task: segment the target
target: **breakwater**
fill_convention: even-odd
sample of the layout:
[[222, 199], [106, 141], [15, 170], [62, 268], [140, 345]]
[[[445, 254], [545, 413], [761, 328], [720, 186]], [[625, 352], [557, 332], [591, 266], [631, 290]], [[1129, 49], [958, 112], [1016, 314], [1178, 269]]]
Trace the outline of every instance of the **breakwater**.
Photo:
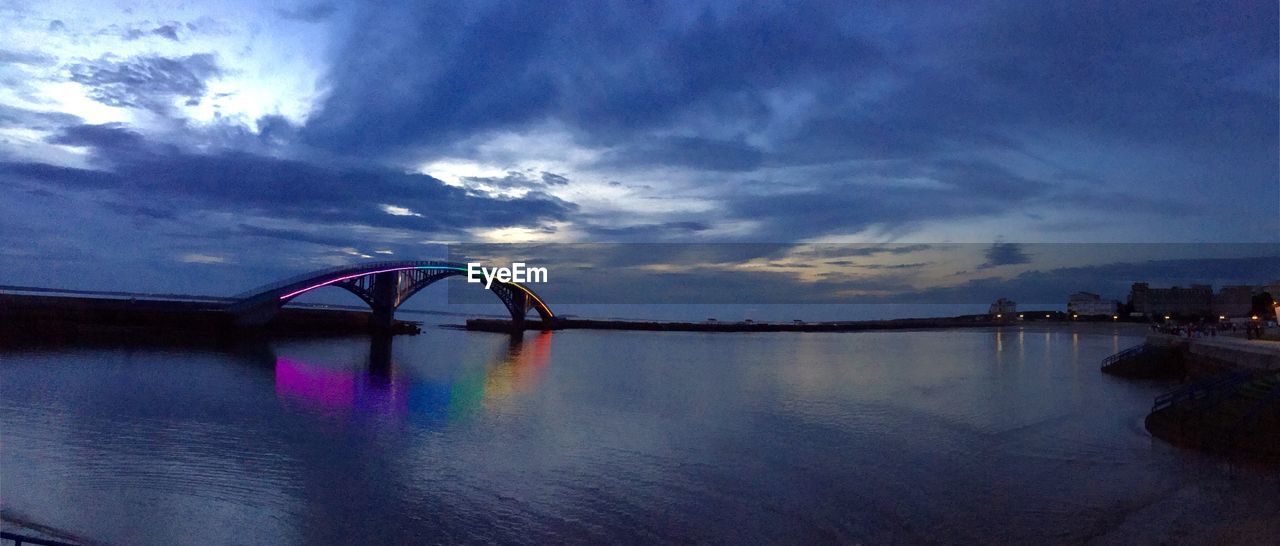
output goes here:
[[[0, 338], [7, 343], [110, 340], [122, 339], [191, 341], [263, 334], [280, 335], [340, 335], [369, 332], [371, 313], [366, 311], [314, 308], [285, 308], [270, 322], [262, 327], [248, 328], [236, 325], [234, 316], [225, 310], [226, 302], [218, 300], [197, 301], [181, 300], [5, 294], [0, 294]], [[416, 323], [396, 320], [393, 333], [413, 333], [419, 329]]]
[[[558, 318], [552, 321], [526, 320], [523, 325], [524, 330], [564, 330], [575, 329], [598, 330], [715, 332], [853, 332], [862, 331], [992, 327], [1021, 325], [1025, 322], [992, 319], [989, 315], [966, 315], [966, 316], [857, 321], [772, 323], [762, 322], [678, 322]], [[503, 319], [468, 319], [465, 325], [465, 329], [479, 331], [508, 332], [513, 329], [512, 321]], [[1038, 316], [1047, 316], [1041, 322], [1062, 322], [1066, 318], [1064, 314], [1052, 312], [1033, 312]]]

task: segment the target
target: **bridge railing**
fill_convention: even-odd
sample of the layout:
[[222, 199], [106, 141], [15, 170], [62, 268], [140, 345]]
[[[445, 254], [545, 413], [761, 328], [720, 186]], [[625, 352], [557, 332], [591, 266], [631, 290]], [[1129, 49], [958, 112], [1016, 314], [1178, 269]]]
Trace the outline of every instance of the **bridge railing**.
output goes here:
[[465, 264], [441, 261], [381, 261], [363, 263], [352, 265], [337, 266], [317, 271], [312, 271], [260, 286], [233, 296], [237, 300], [241, 300], [321, 277], [342, 272], [358, 272], [362, 270], [372, 271], [394, 267], [441, 266], [448, 266], [465, 267]]
[[1155, 412], [1164, 409], [1182, 401], [1204, 399], [1212, 400], [1226, 395], [1231, 389], [1253, 378], [1249, 373], [1235, 373], [1221, 378], [1200, 382], [1167, 392], [1155, 398], [1151, 412]]
[[0, 540], [13, 542], [14, 546], [20, 546], [28, 544], [43, 546], [77, 546], [72, 543], [55, 540], [18, 534], [6, 531], [0, 531]]
[[1125, 359], [1142, 355], [1150, 351], [1151, 347], [1145, 343], [1128, 348], [1105, 358], [1101, 363], [1101, 368], [1105, 369], [1109, 366]]

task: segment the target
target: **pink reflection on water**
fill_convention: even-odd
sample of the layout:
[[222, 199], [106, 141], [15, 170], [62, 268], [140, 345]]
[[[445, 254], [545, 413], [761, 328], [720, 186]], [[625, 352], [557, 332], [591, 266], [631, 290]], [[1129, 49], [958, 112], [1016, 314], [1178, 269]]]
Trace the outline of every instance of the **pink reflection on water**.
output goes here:
[[300, 403], [304, 406], [324, 414], [345, 416], [354, 411], [371, 414], [404, 414], [408, 411], [407, 392], [409, 386], [403, 379], [364, 371], [333, 369], [278, 356], [275, 369], [277, 398]]
[[356, 388], [355, 373], [328, 369], [278, 357], [275, 368], [275, 385], [277, 397], [298, 401], [327, 413], [344, 414], [349, 413], [354, 404]]

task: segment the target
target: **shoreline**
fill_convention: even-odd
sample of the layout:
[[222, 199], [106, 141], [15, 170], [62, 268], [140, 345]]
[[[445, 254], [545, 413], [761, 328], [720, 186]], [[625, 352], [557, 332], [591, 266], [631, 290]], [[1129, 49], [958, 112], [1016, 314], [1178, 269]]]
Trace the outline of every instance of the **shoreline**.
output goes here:
[[464, 325], [449, 326], [470, 331], [509, 332], [516, 330], [599, 330], [731, 333], [754, 332], [844, 332], [951, 329], [972, 328], [1046, 326], [1115, 326], [1146, 327], [1143, 323], [1106, 320], [1071, 320], [1063, 313], [1035, 311], [1036, 316], [1050, 315], [1050, 318], [1019, 320], [998, 320], [986, 315], [965, 315], [961, 316], [827, 322], [760, 323], [750, 322], [677, 322], [610, 320], [575, 318], [569, 319], [559, 318], [549, 322], [538, 320], [526, 320], [520, 329], [507, 319], [468, 319]]
[[[91, 341], [98, 340], [166, 340], [174, 342], [205, 340], [233, 340], [248, 337], [275, 336], [339, 336], [372, 334], [371, 312], [366, 310], [298, 307], [285, 307], [273, 321], [261, 327], [236, 326], [234, 316], [225, 310], [226, 301], [207, 301], [40, 295], [0, 293], [0, 338], [10, 343]], [[502, 332], [582, 329], [591, 330], [714, 332], [842, 332], [1004, 327], [1011, 326], [1140, 325], [1134, 322], [1109, 320], [1103, 317], [1076, 320], [1059, 311], [1025, 311], [1026, 319], [997, 319], [989, 315], [971, 315], [873, 320], [774, 323], [770, 322], [698, 322], [576, 318], [528, 319], [518, 326], [509, 319], [491, 318], [469, 318], [464, 324], [444, 326], [472, 331]], [[422, 322], [396, 319], [392, 334], [415, 334], [421, 331]]]
[[1225, 335], [1199, 338], [1183, 338], [1161, 333], [1147, 334], [1143, 345], [1127, 349], [1103, 360], [1102, 372], [1130, 379], [1183, 378], [1179, 386], [1158, 396], [1144, 421], [1144, 428], [1154, 437], [1174, 445], [1222, 455], [1235, 459], [1275, 464], [1280, 461], [1280, 376], [1280, 343], [1261, 340], [1246, 340]]

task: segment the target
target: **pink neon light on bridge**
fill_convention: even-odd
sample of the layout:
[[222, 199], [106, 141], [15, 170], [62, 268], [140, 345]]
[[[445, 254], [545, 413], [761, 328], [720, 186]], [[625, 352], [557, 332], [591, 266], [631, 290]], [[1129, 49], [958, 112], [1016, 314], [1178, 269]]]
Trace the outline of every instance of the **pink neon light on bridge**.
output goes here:
[[[362, 276], [371, 275], [387, 272], [399, 271], [417, 269], [436, 269], [445, 270], [466, 271], [466, 269], [456, 267], [442, 266], [407, 266], [359, 273], [337, 278], [301, 289], [279, 297], [281, 301], [289, 299], [311, 290], [339, 282]], [[555, 316], [540, 298], [531, 291], [519, 284], [509, 282], [508, 285], [518, 288], [534, 299], [551, 318]]]

